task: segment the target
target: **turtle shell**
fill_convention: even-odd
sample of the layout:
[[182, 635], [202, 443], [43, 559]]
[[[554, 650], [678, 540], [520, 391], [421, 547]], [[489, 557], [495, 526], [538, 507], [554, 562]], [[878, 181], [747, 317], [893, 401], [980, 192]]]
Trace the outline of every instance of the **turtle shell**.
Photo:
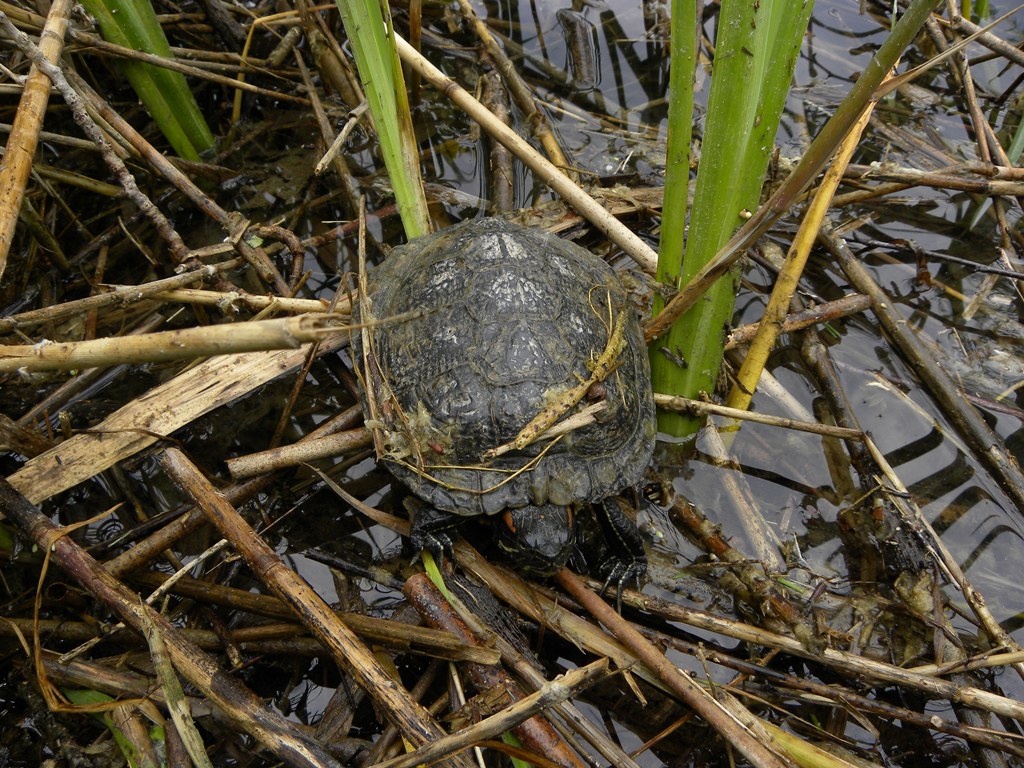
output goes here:
[[[380, 375], [367, 377], [382, 383], [377, 393], [378, 417], [389, 451], [385, 458], [391, 472], [415, 494], [439, 510], [465, 516], [486, 515], [521, 506], [596, 501], [637, 483], [651, 458], [656, 428], [647, 353], [636, 313], [618, 277], [608, 265], [586, 250], [539, 229], [526, 228], [495, 217], [462, 223], [395, 249], [370, 278], [373, 356]], [[615, 319], [623, 312], [624, 346], [600, 387], [590, 387], [605, 403], [595, 422], [552, 440], [541, 440], [486, 461], [485, 453], [514, 439], [521, 429], [560, 393], [590, 379], [594, 363], [607, 350]], [[570, 412], [586, 407], [586, 399]]]

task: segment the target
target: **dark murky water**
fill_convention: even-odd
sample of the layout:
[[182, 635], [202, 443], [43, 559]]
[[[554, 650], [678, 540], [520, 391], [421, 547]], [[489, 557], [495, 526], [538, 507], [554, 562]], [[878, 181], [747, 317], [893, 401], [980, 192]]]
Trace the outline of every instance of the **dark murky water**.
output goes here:
[[[662, 48], [667, 32], [663, 7], [620, 3], [585, 8], [567, 21], [553, 4], [524, 3], [488, 8], [490, 27], [522, 46], [527, 62], [523, 69], [548, 107], [546, 114], [573, 163], [584, 172], [634, 186], [660, 186], [665, 131], [667, 66]], [[837, 324], [830, 351], [855, 412], [1000, 621], [1010, 630], [1018, 627], [1019, 600], [1013, 565], [1024, 561], [1021, 515], [983, 468], [977, 466], [908, 367], [883, 338], [873, 319], [867, 315]], [[897, 264], [887, 263], [871, 241], [911, 240], [922, 248], [986, 263], [996, 260], [998, 242], [990, 216], [968, 224], [989, 203], [963, 194], [913, 188], [893, 198], [835, 213], [837, 225], [861, 215], [868, 220], [847, 239], [910, 322], [974, 393], [991, 399], [1020, 379], [1020, 338], [997, 334], [999, 328], [1018, 323], [1021, 303], [1006, 280], [998, 288], [998, 300], [969, 320], [963, 318], [964, 301], [918, 281], [913, 256], [896, 251]], [[832, 580], [837, 593], [846, 593], [847, 566], [836, 530], [837, 514], [853, 500], [837, 491], [818, 437], [747, 424], [732, 447], [752, 498], [777, 538], [814, 573]], [[885, 34], [876, 19], [860, 14], [855, 3], [818, 2], [808, 43], [800, 59], [779, 140], [783, 156], [796, 156], [831, 113]], [[885, 161], [924, 169], [975, 157], [975, 151], [943, 69], [924, 78], [927, 93], [906, 89], [880, 105], [855, 162]], [[429, 94], [418, 108], [431, 182], [479, 197], [486, 196], [484, 147], [462, 120]], [[675, 487], [730, 535], [740, 536], [734, 502], [722, 489], [732, 470], [716, 466], [700, 453], [682, 468]], [[648, 529], [665, 535], [655, 552], [650, 590], [690, 593], [701, 603], [709, 598], [704, 584], [680, 577], [673, 568], [688, 565], [701, 554], [673, 532], [671, 523], [657, 516], [646, 521]], [[809, 419], [815, 396], [794, 348], [781, 347], [772, 371], [792, 399], [787, 402], [758, 393], [755, 409]], [[831, 298], [850, 289], [826, 255], [816, 256], [803, 286], [813, 294]], [[985, 279], [972, 269], [930, 259], [928, 273], [971, 298]], [[398, 546], [392, 535], [372, 527], [344, 545], [365, 555]], [[993, 426], [1020, 455], [1020, 417], [986, 409]], [[522, 170], [515, 180], [515, 204], [528, 207], [551, 197]], [[765, 296], [747, 291], [739, 297], [737, 323], [759, 319]], [[594, 60], [581, 65], [566, 49], [566, 29], [585, 35]], [[329, 594], [325, 567], [296, 558], [295, 567]], [[547, 88], [554, 80], [532, 60], [542, 58], [567, 71], [567, 82]], [[996, 93], [1010, 84], [1014, 73], [993, 72], [990, 89]], [[1024, 687], [1010, 675], [1000, 676], [1010, 695], [1024, 695]], [[394, 596], [375, 589], [362, 597], [386, 606]], [[751, 265], [751, 284], [765, 286], [771, 279]], [[449, 209], [456, 218], [475, 214], [475, 205]], [[449, 74], [456, 74], [463, 63], [455, 56], [444, 63]], [[702, 72], [698, 101], [705, 99], [710, 79]], [[623, 724], [620, 733], [627, 745], [640, 742]], [[351, 469], [354, 478], [367, 468], [366, 462]], [[1007, 405], [1020, 406], [1017, 394], [1008, 395]], [[994, 122], [1016, 118], [1006, 110]], [[646, 754], [644, 765], [659, 764]], [[865, 746], [874, 739], [861, 733]]]

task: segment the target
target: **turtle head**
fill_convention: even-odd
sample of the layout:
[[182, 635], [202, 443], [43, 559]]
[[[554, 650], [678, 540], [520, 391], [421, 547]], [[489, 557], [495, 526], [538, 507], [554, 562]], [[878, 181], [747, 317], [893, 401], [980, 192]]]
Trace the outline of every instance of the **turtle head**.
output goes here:
[[532, 505], [514, 509], [509, 509], [502, 513], [497, 535], [499, 547], [518, 569], [535, 576], [550, 576], [565, 564], [573, 552], [576, 539], [575, 521], [570, 506], [548, 504], [536, 506]]

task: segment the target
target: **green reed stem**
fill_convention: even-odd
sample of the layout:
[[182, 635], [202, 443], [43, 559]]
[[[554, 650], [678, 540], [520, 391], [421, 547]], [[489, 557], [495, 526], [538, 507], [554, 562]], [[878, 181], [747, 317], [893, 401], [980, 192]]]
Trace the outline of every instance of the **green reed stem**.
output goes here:
[[[678, 268], [670, 264], [659, 272], [678, 288], [684, 286], [704, 266], [756, 208], [790, 81], [812, 6], [811, 0], [763, 0], [759, 3], [723, 0], [720, 9], [709, 104], [683, 262]], [[726, 274], [707, 291], [702, 302], [678, 319], [668, 333], [652, 345], [652, 375], [655, 391], [692, 397], [714, 390], [723, 355], [725, 330], [733, 315], [735, 291], [732, 275]], [[684, 0], [676, 0], [673, 13], [688, 12], [691, 18], [673, 27], [670, 86], [692, 76], [692, 59], [686, 59], [685, 46], [692, 46], [696, 21]], [[679, 436], [694, 432], [701, 422], [680, 414], [664, 413], [659, 416], [660, 429]], [[667, 179], [665, 185], [687, 183], [686, 178]], [[673, 207], [678, 191], [666, 189], [666, 200], [673, 194]], [[670, 113], [670, 135], [677, 124]], [[662, 254], [677, 246], [662, 244]], [[676, 114], [676, 121], [693, 119]], [[675, 68], [682, 67], [685, 72], [675, 75]], [[677, 57], [676, 45], [685, 53]], [[672, 218], [683, 218], [673, 210]]]

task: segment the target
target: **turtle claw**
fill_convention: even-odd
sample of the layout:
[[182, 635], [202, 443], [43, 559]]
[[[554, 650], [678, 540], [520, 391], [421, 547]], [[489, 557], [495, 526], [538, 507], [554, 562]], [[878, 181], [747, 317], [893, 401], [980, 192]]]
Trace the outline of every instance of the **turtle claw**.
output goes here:
[[408, 499], [406, 505], [412, 517], [410, 536], [412, 546], [415, 552], [427, 551], [433, 556], [440, 566], [445, 560], [454, 561], [454, 547], [451, 533], [461, 522], [461, 518]]
[[446, 532], [429, 532], [424, 535], [413, 535], [411, 541], [414, 549], [418, 552], [428, 551], [440, 565], [446, 560], [454, 561], [454, 554], [453, 541]]
[[608, 563], [607, 567], [602, 569], [602, 574], [605, 578], [599, 595], [603, 598], [613, 584], [615, 589], [615, 598], [616, 611], [621, 614], [622, 608], [622, 598], [624, 590], [630, 583], [634, 583], [638, 591], [641, 589], [641, 578], [646, 572], [647, 563], [646, 558], [638, 559], [634, 557], [623, 557], [621, 558], [614, 558]]

